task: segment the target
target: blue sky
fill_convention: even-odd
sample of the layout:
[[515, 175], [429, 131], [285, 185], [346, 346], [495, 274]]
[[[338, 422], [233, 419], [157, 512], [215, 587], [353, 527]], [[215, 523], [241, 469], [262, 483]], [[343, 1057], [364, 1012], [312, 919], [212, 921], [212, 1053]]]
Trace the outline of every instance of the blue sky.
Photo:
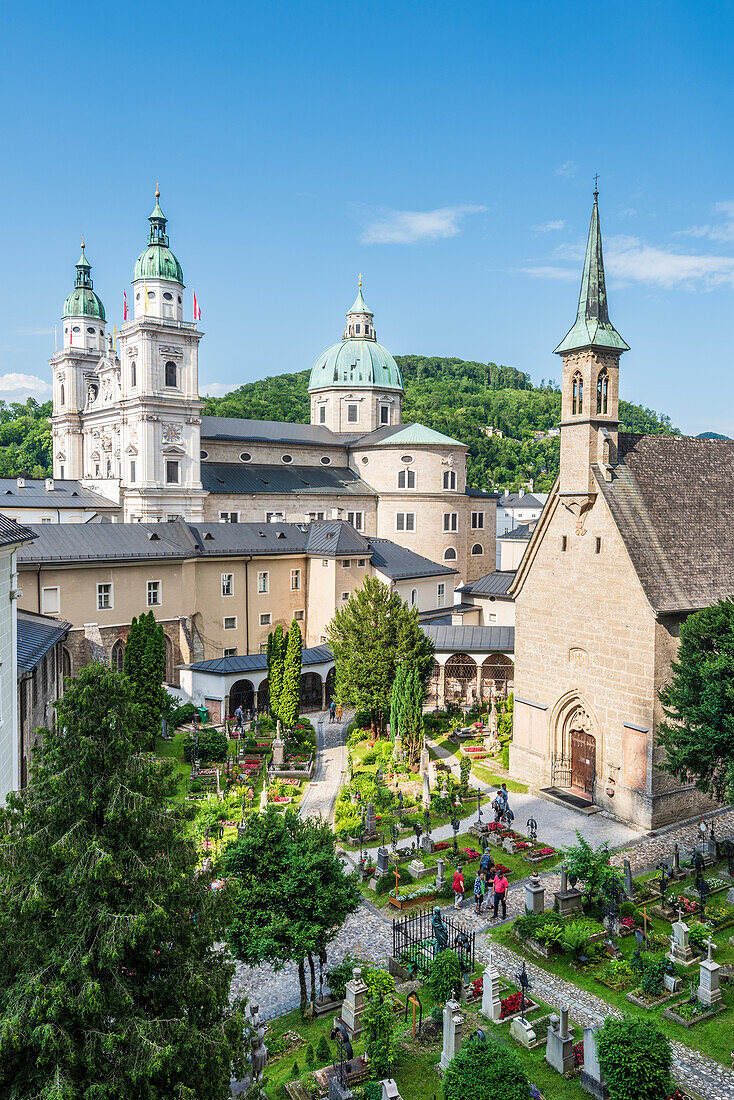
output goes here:
[[54, 325], [71, 285], [82, 232], [110, 323], [120, 323], [124, 287], [145, 241], [155, 182], [159, 177], [172, 246], [182, 263], [188, 290], [195, 289], [202, 308], [201, 390], [219, 393], [265, 374], [308, 368], [321, 350], [339, 338], [360, 270], [380, 339], [392, 352], [443, 355], [511, 364], [539, 379], [561, 376], [552, 350], [573, 321], [594, 176], [598, 172], [612, 321], [633, 349], [622, 358], [622, 396], [668, 413], [688, 433], [714, 429], [734, 436], [734, 175], [732, 63], [734, 9], [731, 3], [430, 2], [137, 3], [69, 6], [32, 2], [3, 8], [0, 54], [4, 170], [1, 175], [4, 258], [0, 273], [4, 320], [0, 337], [0, 397], [47, 396]]

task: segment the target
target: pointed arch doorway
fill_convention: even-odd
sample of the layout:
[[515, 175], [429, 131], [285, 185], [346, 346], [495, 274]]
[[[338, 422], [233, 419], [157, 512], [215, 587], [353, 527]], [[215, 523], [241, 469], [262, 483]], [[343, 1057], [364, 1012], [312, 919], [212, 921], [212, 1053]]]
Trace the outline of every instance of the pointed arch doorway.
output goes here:
[[570, 786], [572, 790], [592, 799], [596, 770], [596, 740], [591, 731], [591, 724], [589, 716], [581, 705], [572, 712], [567, 728], [570, 751]]

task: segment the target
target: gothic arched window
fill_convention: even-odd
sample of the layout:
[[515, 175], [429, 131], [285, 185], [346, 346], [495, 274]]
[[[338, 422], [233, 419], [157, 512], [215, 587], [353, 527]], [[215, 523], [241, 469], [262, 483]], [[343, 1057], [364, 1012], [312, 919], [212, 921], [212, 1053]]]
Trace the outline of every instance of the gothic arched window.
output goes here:
[[608, 410], [608, 374], [605, 368], [599, 374], [597, 382], [597, 405], [596, 410], [597, 414], [606, 414]]
[[165, 363], [165, 385], [168, 387], [177, 387], [177, 367], [175, 362], [169, 361]]
[[583, 413], [583, 379], [581, 373], [577, 371], [573, 376], [572, 383], [572, 414], [575, 415]]
[[121, 674], [124, 670], [124, 659], [125, 647], [123, 642], [118, 639], [114, 644], [111, 651], [110, 665], [115, 670]]

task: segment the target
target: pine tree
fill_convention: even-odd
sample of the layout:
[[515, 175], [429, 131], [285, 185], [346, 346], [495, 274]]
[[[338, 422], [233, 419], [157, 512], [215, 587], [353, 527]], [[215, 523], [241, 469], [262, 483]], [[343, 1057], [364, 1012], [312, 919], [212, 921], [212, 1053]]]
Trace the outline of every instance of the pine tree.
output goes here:
[[133, 617], [125, 646], [124, 661], [124, 671], [132, 680], [136, 680], [139, 674], [143, 648], [143, 631], [142, 622], [137, 617]]
[[0, 1055], [0, 1096], [63, 1100], [94, 1096], [100, 1100], [158, 1100], [162, 1097], [219, 1100], [230, 1097], [230, 1075], [244, 1076], [243, 1002], [228, 1004], [233, 966], [218, 945], [223, 940], [227, 913], [225, 895], [210, 888], [210, 876], [196, 873], [198, 857], [189, 822], [191, 810], [174, 801], [177, 778], [172, 762], [144, 754], [147, 736], [138, 729], [132, 683], [101, 663], [84, 667], [57, 704], [57, 727], [44, 732], [43, 749], [32, 765], [30, 786], [21, 794], [10, 794], [0, 813]]
[[397, 666], [391, 692], [390, 713], [390, 733], [392, 741], [402, 735], [401, 725], [405, 703], [405, 692], [406, 670], [404, 664], [401, 663]]
[[298, 624], [294, 619], [287, 635], [287, 643], [284, 658], [282, 686], [279, 701], [279, 716], [285, 728], [292, 728], [298, 720], [300, 708], [300, 695], [302, 660], [302, 635]]
[[283, 683], [284, 666], [287, 637], [283, 631], [282, 627], [279, 623], [272, 634], [272, 639], [270, 657], [270, 662], [268, 666], [268, 672], [270, 695], [270, 707], [274, 718], [280, 718], [280, 699]]

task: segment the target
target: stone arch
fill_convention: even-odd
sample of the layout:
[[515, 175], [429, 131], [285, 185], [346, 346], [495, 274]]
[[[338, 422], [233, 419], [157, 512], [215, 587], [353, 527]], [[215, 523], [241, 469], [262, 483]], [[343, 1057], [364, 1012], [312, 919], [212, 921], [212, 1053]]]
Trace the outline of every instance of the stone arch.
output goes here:
[[497, 694], [506, 697], [512, 690], [514, 683], [514, 665], [512, 659], [501, 653], [494, 653], [485, 659], [482, 665], [481, 682], [483, 699], [488, 699]]
[[460, 702], [471, 702], [473, 691], [476, 695], [477, 679], [477, 665], [475, 659], [464, 653], [452, 654], [445, 664], [445, 699]]
[[551, 777], [554, 785], [582, 789], [588, 797], [593, 797], [595, 778], [601, 771], [604, 757], [603, 730], [592, 706], [579, 691], [569, 691], [559, 699], [551, 712], [550, 729]]
[[434, 706], [440, 705], [440, 679], [441, 669], [439, 664], [434, 660], [431, 671], [428, 686], [427, 699], [427, 703]]
[[247, 679], [239, 679], [231, 687], [229, 693], [229, 705], [230, 713], [234, 714], [238, 706], [241, 706], [243, 711], [246, 715], [254, 710], [254, 688], [252, 682]]
[[302, 673], [301, 680], [301, 688], [300, 693], [301, 697], [300, 706], [300, 711], [312, 711], [321, 709], [322, 701], [322, 680], [320, 675], [315, 672]]
[[334, 696], [335, 691], [336, 671], [334, 666], [327, 672], [326, 683], [326, 701], [327, 705], [330, 703]]
[[258, 700], [258, 711], [268, 711], [270, 702], [269, 697], [270, 687], [268, 678], [265, 678], [258, 686], [257, 690]]

